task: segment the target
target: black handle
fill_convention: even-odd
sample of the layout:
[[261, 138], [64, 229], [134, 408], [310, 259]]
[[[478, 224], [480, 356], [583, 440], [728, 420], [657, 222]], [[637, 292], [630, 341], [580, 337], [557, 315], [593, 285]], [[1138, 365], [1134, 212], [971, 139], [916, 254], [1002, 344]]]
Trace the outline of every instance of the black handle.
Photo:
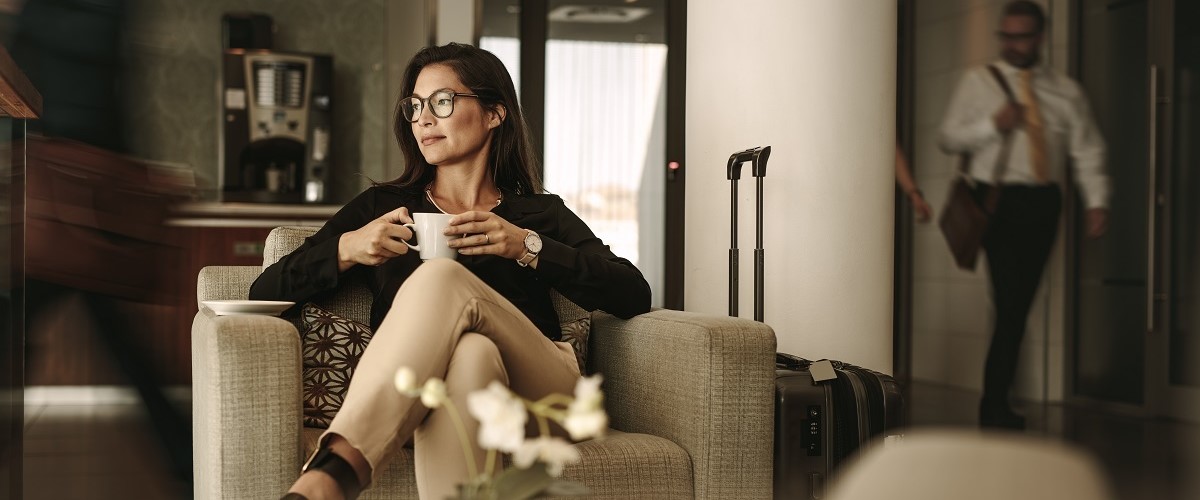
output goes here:
[[729, 157], [727, 164], [727, 177], [731, 182], [731, 242], [729, 252], [729, 316], [737, 316], [738, 303], [738, 254], [737, 237], [738, 207], [737, 184], [741, 176], [741, 168], [743, 163], [752, 162], [752, 176], [757, 177], [756, 229], [754, 315], [756, 321], [763, 321], [763, 250], [762, 246], [763, 232], [763, 178], [766, 174], [766, 168], [771, 150], [770, 146], [751, 148], [736, 152]]

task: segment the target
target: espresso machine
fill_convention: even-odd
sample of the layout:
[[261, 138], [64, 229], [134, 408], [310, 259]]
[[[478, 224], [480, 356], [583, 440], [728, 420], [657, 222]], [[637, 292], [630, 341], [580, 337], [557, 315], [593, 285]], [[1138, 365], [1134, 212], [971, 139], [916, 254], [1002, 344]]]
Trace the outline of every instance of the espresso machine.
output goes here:
[[263, 49], [229, 48], [224, 49], [221, 102], [222, 150], [221, 181], [223, 201], [269, 203], [324, 203], [332, 169], [330, 151], [332, 120], [332, 59], [330, 55], [275, 51]]

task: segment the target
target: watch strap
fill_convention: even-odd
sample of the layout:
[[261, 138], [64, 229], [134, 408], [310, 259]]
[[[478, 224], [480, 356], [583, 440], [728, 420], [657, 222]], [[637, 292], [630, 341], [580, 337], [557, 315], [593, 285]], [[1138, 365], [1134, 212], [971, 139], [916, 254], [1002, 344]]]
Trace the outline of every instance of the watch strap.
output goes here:
[[538, 254], [526, 250], [526, 253], [519, 259], [517, 261], [518, 264], [523, 267], [527, 267], [537, 256]]
[[536, 232], [527, 229], [527, 235], [523, 242], [525, 250], [525, 254], [516, 261], [522, 267], [527, 267], [532, 261], [536, 259], [540, 252], [531, 251], [527, 242], [530, 235], [538, 236]]

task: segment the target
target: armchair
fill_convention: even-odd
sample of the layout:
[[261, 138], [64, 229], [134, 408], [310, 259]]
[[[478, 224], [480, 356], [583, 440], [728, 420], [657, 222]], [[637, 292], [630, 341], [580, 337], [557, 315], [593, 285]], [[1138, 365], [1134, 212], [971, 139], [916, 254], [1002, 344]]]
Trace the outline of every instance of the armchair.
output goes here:
[[[607, 438], [577, 443], [583, 461], [566, 467], [563, 476], [587, 484], [596, 498], [770, 498], [772, 480], [773, 394], [775, 336], [767, 325], [743, 319], [658, 309], [625, 321], [601, 312], [587, 313], [555, 293], [561, 319], [590, 315], [592, 320], [588, 363], [590, 371], [602, 373], [612, 430]], [[301, 417], [301, 346], [296, 326], [286, 319], [262, 316], [218, 316], [201, 304], [192, 329], [194, 495], [199, 499], [276, 498], [294, 482], [304, 458], [314, 450], [320, 429], [304, 428]], [[197, 289], [198, 300], [244, 299], [261, 268], [254, 266], [202, 268]], [[412, 450], [405, 448], [390, 462], [380, 480], [362, 498], [416, 498]], [[324, 306], [342, 315], [366, 322], [371, 297], [361, 285], [346, 284]], [[298, 246], [315, 228], [275, 228], [266, 241], [263, 265], [269, 265]]]

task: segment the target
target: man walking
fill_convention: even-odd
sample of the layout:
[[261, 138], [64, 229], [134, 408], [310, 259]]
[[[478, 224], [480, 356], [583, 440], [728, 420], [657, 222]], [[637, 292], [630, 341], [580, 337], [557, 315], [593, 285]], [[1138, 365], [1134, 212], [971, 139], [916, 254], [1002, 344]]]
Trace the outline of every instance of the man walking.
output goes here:
[[[1057, 231], [1062, 199], [1060, 185], [1069, 155], [1086, 208], [1086, 233], [1095, 239], [1106, 231], [1110, 185], [1104, 170], [1105, 146], [1079, 84], [1060, 72], [1043, 64], [1040, 57], [1046, 21], [1042, 8], [1034, 2], [1018, 0], [1005, 5], [998, 34], [1002, 60], [968, 71], [960, 82], [941, 124], [940, 146], [946, 153], [970, 155], [966, 173], [976, 181], [975, 196], [980, 201], [997, 189], [999, 199], [983, 243], [987, 259], [996, 318], [984, 374], [984, 391], [980, 406], [980, 425], [987, 427], [1024, 428], [1024, 418], [1012, 411], [1008, 401], [1028, 314]], [[998, 78], [1004, 78], [1016, 101], [1010, 101]]]

